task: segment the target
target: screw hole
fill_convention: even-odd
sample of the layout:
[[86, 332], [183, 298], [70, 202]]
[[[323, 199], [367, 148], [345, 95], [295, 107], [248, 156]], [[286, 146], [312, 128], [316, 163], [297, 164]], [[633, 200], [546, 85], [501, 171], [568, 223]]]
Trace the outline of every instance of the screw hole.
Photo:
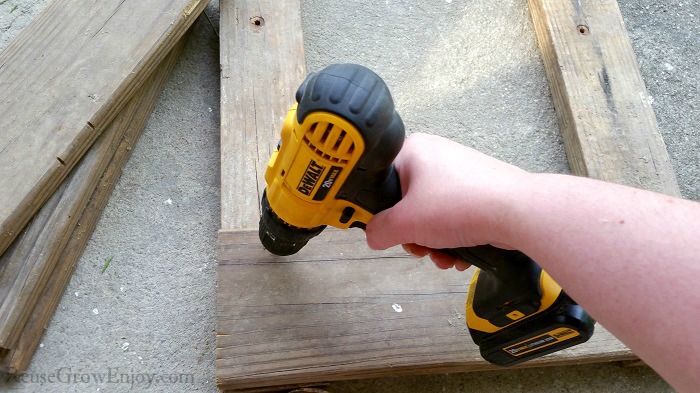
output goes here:
[[588, 26], [584, 25], [578, 25], [577, 27], [580, 34], [585, 35], [586, 35], [589, 33], [589, 29]]
[[250, 17], [251, 24], [255, 26], [256, 27], [262, 27], [264, 24], [265, 23], [264, 18], [263, 18], [260, 16], [256, 16], [251, 18]]

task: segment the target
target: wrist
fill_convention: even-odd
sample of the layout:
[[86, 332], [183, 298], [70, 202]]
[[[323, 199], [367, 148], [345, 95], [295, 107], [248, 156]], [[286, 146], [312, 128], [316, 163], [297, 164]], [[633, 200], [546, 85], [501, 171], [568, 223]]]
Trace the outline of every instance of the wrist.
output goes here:
[[503, 182], [494, 205], [496, 207], [489, 234], [490, 244], [515, 249], [522, 250], [526, 243], [524, 229], [527, 225], [527, 221], [531, 219], [532, 214], [536, 201], [536, 195], [533, 191], [538, 183], [541, 183], [544, 174], [532, 173], [523, 171]]

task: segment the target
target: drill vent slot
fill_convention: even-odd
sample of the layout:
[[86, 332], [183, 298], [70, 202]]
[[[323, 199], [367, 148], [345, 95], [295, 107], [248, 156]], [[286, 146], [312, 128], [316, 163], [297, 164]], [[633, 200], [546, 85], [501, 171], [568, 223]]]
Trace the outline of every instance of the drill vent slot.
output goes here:
[[304, 135], [304, 143], [318, 156], [326, 160], [341, 164], [346, 164], [351, 158], [354, 152], [354, 142], [347, 132], [337, 125], [323, 122], [318, 122], [311, 125]]

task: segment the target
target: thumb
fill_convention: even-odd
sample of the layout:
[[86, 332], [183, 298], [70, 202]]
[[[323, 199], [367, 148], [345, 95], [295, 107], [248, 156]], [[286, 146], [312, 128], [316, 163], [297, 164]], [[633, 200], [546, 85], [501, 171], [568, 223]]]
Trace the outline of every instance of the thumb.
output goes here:
[[410, 215], [408, 209], [408, 205], [405, 198], [394, 206], [375, 215], [368, 223], [366, 227], [366, 232], [367, 242], [370, 248], [376, 250], [383, 250], [396, 245], [407, 243], [411, 243], [411, 230]]

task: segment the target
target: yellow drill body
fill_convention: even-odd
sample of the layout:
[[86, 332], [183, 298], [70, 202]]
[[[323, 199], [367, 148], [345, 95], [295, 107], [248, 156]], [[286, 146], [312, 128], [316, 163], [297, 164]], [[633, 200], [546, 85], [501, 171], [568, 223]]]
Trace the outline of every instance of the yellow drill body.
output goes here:
[[279, 218], [298, 227], [311, 228], [327, 225], [345, 229], [351, 225], [352, 221], [343, 219], [343, 211], [349, 208], [354, 209], [353, 221], [366, 222], [374, 215], [348, 200], [336, 199], [336, 194], [360, 158], [365, 148], [363, 138], [354, 126], [339, 116], [325, 112], [314, 112], [308, 115], [301, 124], [297, 121], [296, 103], [286, 116], [281, 133], [281, 146], [272, 155], [265, 174], [267, 186], [267, 197], [271, 208]]

